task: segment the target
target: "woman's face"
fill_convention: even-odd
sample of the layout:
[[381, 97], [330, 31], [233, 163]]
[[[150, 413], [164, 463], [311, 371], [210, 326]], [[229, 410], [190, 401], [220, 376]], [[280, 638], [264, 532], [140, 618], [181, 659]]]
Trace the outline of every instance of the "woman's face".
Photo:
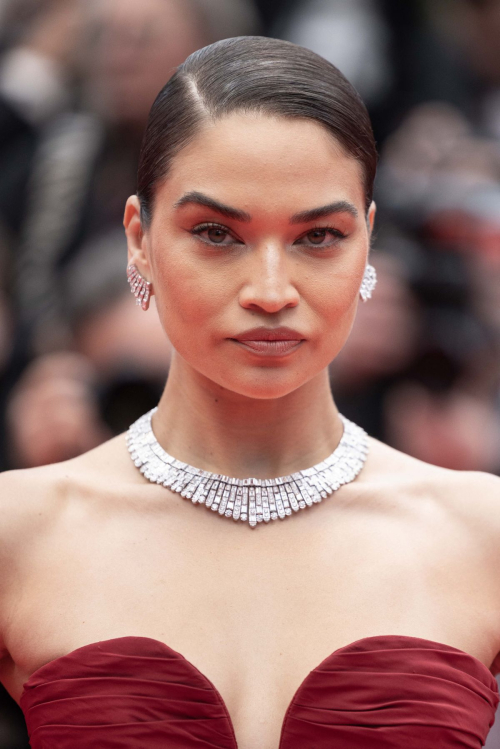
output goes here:
[[[150, 228], [141, 236], [135, 195], [128, 201], [125, 217], [129, 246], [129, 259], [153, 285], [159, 316], [171, 343], [183, 362], [211, 381], [231, 391], [253, 398], [275, 398], [288, 394], [319, 374], [344, 346], [354, 320], [375, 209], [372, 204], [367, 224], [361, 166], [341, 148], [324, 128], [311, 120], [288, 119], [253, 113], [234, 113], [206, 126], [174, 159], [167, 178], [158, 186]], [[257, 332], [245, 343], [237, 338], [255, 328], [275, 329], [282, 326], [292, 329], [292, 343], [261, 343], [265, 333]]]

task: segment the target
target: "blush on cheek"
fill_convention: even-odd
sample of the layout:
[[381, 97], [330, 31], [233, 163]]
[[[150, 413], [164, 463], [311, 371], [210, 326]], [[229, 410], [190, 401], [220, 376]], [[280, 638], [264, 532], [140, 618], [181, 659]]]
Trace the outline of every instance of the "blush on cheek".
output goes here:
[[329, 295], [329, 304], [320, 309], [319, 313], [326, 322], [325, 331], [325, 343], [329, 349], [330, 360], [336, 357], [347, 341], [351, 332], [355, 320], [358, 303], [358, 287], [351, 284], [347, 287], [341, 287], [331, 291]]
[[165, 259], [158, 273], [161, 295], [165, 301], [165, 306], [171, 310], [171, 316], [177, 316], [183, 323], [195, 326], [215, 323], [222, 311], [235, 304], [238, 289], [234, 287], [234, 275], [226, 268], [204, 261], [189, 247], [179, 247], [177, 251]]
[[358, 284], [357, 274], [353, 273], [346, 277], [335, 276], [330, 282], [315, 285], [312, 300], [312, 305], [316, 310], [319, 315], [325, 319], [331, 320], [334, 325], [336, 321], [340, 322], [341, 318], [355, 314], [359, 295], [359, 287], [361, 283], [361, 276]]
[[173, 346], [179, 353], [192, 351], [193, 356], [202, 349], [206, 351], [206, 347], [217, 325], [217, 317], [220, 313], [221, 303], [213, 289], [200, 289], [200, 286], [192, 276], [171, 274], [164, 282], [160, 281], [161, 288], [157, 290], [157, 308], [163, 327]]

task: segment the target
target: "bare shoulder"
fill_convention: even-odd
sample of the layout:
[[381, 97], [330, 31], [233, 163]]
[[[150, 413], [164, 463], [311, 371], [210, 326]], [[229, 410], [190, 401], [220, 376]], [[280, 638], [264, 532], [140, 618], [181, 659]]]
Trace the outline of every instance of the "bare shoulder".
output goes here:
[[[3, 570], [14, 564], [19, 554], [24, 554], [34, 540], [43, 538], [47, 533], [53, 532], [55, 526], [64, 514], [70, 513], [76, 497], [98, 495], [100, 486], [103, 494], [110, 485], [136, 478], [132, 463], [128, 458], [124, 436], [121, 435], [76, 458], [59, 463], [35, 468], [8, 471], [0, 474], [0, 512], [2, 520], [0, 524], [0, 564]], [[9, 575], [0, 575], [0, 596], [4, 585]]]
[[122, 476], [125, 469], [129, 467], [124, 436], [120, 435], [82, 455], [63, 462], [35, 468], [8, 471], [0, 474], [0, 509], [2, 520], [0, 527], [0, 536], [6, 544], [13, 544], [17, 537], [32, 529], [36, 529], [61, 509], [62, 504], [74, 488], [97, 479], [104, 484], [113, 476]]
[[[129, 458], [124, 435], [119, 435], [83, 455], [60, 463], [34, 468], [8, 471], [0, 474], [0, 569], [0, 604], [11, 585], [21, 561], [34, 554], [44, 541], [52, 542], [72, 524], [81, 522], [84, 516], [105, 505], [111, 496], [127, 496], [129, 487], [144, 481]], [[0, 607], [0, 631], [2, 612]]]
[[3, 520], [0, 526], [0, 555], [8, 554], [19, 543], [23, 543], [31, 533], [35, 533], [45, 521], [56, 509], [63, 494], [64, 473], [60, 468], [61, 464], [52, 466], [8, 471], [0, 474], [0, 512]]
[[471, 529], [488, 534], [496, 534], [500, 549], [500, 477], [483, 471], [455, 470], [435, 466], [405, 454], [375, 439], [370, 439], [370, 472], [368, 476], [370, 483], [393, 489], [411, 499], [419, 498], [427, 501], [427, 506], [432, 506], [441, 513], [445, 513], [450, 519], [462, 520], [471, 524]]
[[4, 638], [9, 617], [9, 608], [7, 604], [10, 592], [16, 587], [20, 562], [33, 540], [39, 537], [45, 525], [50, 523], [62, 496], [61, 482], [58, 478], [58, 470], [50, 466], [36, 469], [8, 471], [0, 474], [0, 513], [2, 519], [0, 525], [0, 568], [3, 572], [0, 576], [0, 661], [6, 656]]

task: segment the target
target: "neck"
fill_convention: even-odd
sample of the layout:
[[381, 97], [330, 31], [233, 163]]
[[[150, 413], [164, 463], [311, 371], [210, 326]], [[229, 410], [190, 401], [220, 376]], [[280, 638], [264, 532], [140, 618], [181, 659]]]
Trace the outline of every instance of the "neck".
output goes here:
[[165, 450], [178, 459], [205, 470], [238, 478], [271, 478], [292, 473], [320, 462], [333, 452], [341, 438], [343, 427], [331, 393], [327, 369], [290, 394], [276, 399], [253, 399], [227, 390], [194, 371], [179, 355], [174, 355], [165, 389], [153, 421], [154, 434]]

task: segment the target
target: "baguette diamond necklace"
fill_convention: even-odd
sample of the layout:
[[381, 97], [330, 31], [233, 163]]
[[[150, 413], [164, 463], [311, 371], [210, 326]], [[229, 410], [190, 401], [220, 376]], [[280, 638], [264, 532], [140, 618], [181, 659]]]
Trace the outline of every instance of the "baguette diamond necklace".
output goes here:
[[341, 486], [354, 480], [362, 469], [368, 453], [368, 435], [362, 428], [339, 414], [344, 426], [344, 432], [338, 445], [329, 457], [314, 466], [289, 475], [271, 479], [244, 478], [239, 479], [213, 473], [199, 469], [176, 459], [167, 453], [157, 441], [152, 428], [151, 418], [158, 408], [154, 408], [131, 425], [127, 433], [127, 445], [135, 465], [148, 480], [164, 486], [197, 504], [203, 504], [211, 510], [234, 520], [247, 521], [252, 528], [263, 521], [267, 524], [270, 520], [283, 519], [291, 514], [319, 502]]

